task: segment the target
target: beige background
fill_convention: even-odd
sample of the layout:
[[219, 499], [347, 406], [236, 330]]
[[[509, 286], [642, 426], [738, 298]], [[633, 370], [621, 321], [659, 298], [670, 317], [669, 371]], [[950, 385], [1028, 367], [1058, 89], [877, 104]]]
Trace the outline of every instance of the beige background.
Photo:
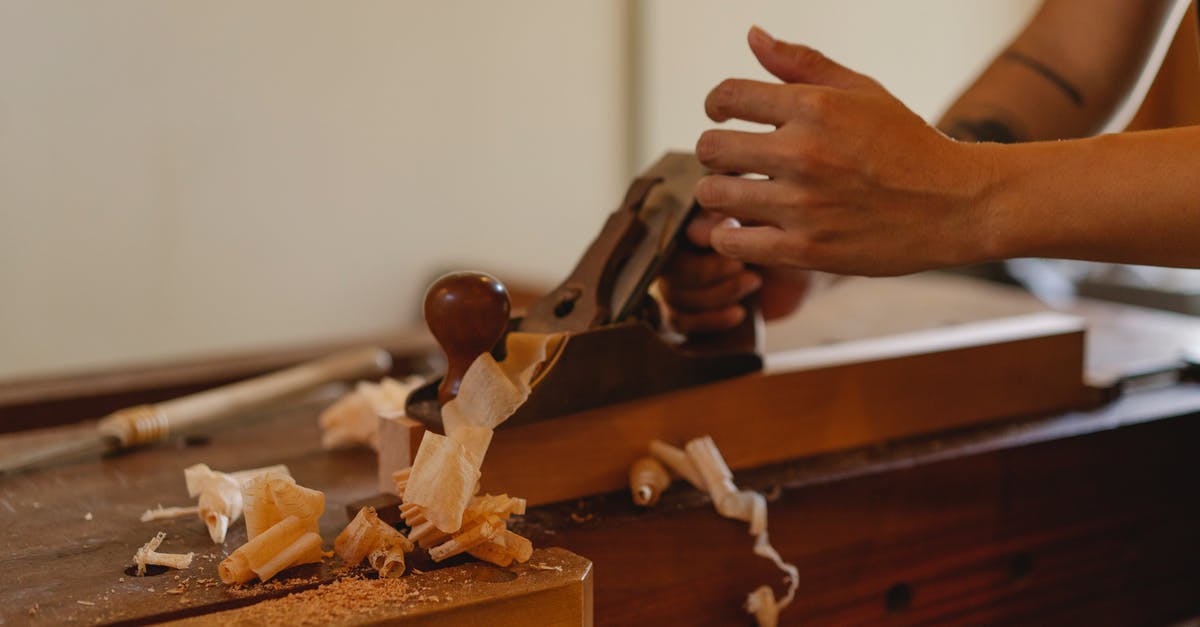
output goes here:
[[713, 0], [437, 2], [253, 0], [0, 0], [0, 378], [308, 342], [375, 332], [414, 321], [423, 285], [439, 270], [472, 267], [549, 284], [564, 274], [620, 197], [627, 177], [669, 147], [689, 148], [706, 124], [701, 105], [705, 91], [725, 76], [761, 76], [743, 43], [747, 26], [756, 22], [780, 36], [812, 43], [843, 62], [878, 77], [921, 114], [931, 118], [1028, 15], [1034, 0], [784, 0], [730, 3]]

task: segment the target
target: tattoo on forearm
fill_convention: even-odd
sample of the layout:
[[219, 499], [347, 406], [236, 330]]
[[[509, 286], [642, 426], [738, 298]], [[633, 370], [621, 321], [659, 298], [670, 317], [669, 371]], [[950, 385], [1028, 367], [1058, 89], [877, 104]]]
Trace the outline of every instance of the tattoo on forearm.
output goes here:
[[981, 119], [956, 119], [949, 122], [948, 127], [945, 131], [950, 137], [963, 141], [1008, 143], [1017, 143], [1025, 141], [1011, 126], [1000, 120], [992, 118], [983, 118]]
[[1061, 75], [1045, 64], [1033, 58], [1009, 49], [1002, 54], [1001, 58], [1022, 64], [1056, 85], [1077, 107], [1084, 107], [1084, 99], [1081, 92]]

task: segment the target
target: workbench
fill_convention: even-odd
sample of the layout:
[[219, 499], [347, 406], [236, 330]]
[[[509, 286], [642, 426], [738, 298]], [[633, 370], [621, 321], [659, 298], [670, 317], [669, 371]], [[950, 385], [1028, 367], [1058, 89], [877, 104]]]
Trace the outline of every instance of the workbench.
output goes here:
[[[1200, 384], [1144, 377], [1114, 401], [1095, 410], [1010, 419], [813, 456], [736, 473], [735, 482], [768, 494], [772, 543], [801, 572], [797, 600], [782, 615], [782, 624], [1166, 624], [1200, 614], [1200, 478], [1193, 453], [1200, 438]], [[195, 517], [141, 524], [139, 514], [156, 505], [189, 505], [181, 469], [200, 461], [223, 471], [287, 463], [299, 484], [326, 491], [327, 509], [320, 528], [328, 544], [346, 522], [345, 505], [376, 493], [375, 456], [366, 451], [321, 451], [315, 416], [332, 398], [326, 393], [210, 434], [108, 459], [72, 464], [0, 480], [0, 624], [145, 623], [207, 615], [320, 585], [345, 574], [317, 565], [292, 569], [274, 583], [231, 590], [202, 580], [216, 578], [216, 562], [244, 540], [244, 526], [235, 525], [224, 548], [214, 546]], [[704, 495], [677, 482], [653, 510], [635, 508], [624, 491], [535, 507], [512, 529], [530, 538], [539, 550], [524, 567], [500, 569], [458, 558], [445, 574], [409, 575], [426, 600], [460, 589], [463, 598], [487, 599], [489, 587], [525, 579], [532, 587], [503, 594], [526, 595], [531, 590], [568, 590], [568, 605], [589, 606], [595, 625], [704, 625], [750, 624], [741, 606], [751, 588], [781, 579], [771, 563], [754, 556], [744, 524], [718, 517]], [[98, 416], [119, 406], [164, 399], [187, 387], [189, 371], [206, 384], [231, 375], [214, 363], [0, 386], [0, 422], [14, 415]], [[1090, 319], [1088, 372], [1109, 379], [1170, 366], [1182, 347], [1200, 339], [1200, 322], [1184, 316], [1100, 303], [1082, 303], [1075, 311]], [[124, 572], [134, 551], [160, 529], [169, 534], [163, 550], [197, 551], [192, 569], [136, 579]], [[0, 453], [91, 426], [85, 422], [0, 435]], [[408, 339], [394, 344], [400, 371], [421, 367], [426, 342]], [[438, 603], [426, 603], [423, 616], [401, 607], [365, 619], [437, 620]], [[239, 377], [282, 358], [234, 359]], [[561, 619], [540, 615], [527, 617], [530, 625]]]

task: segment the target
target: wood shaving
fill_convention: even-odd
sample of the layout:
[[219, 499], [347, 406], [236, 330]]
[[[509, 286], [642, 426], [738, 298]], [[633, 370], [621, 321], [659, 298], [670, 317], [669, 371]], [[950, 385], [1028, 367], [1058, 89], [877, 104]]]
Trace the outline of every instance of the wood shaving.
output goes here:
[[363, 380], [357, 384], [355, 390], [342, 397], [322, 412], [319, 417], [322, 448], [329, 450], [364, 445], [379, 451], [379, 437], [378, 416], [404, 415], [406, 401], [410, 392], [423, 384], [425, 379], [416, 375], [401, 381], [390, 378], [383, 378], [378, 384]]
[[414, 550], [414, 545], [403, 534], [381, 520], [372, 506], [364, 506], [335, 539], [335, 551], [347, 566], [355, 566], [366, 559], [381, 577], [393, 577], [402, 575], [405, 568], [404, 553]]
[[136, 552], [133, 559], [137, 568], [136, 575], [140, 577], [145, 575], [147, 565], [157, 565], [180, 569], [189, 568], [195, 553], [190, 552], [185, 554], [160, 553], [155, 551], [167, 535], [163, 532], [159, 532]]
[[[189, 497], [198, 498], [198, 515], [208, 528], [211, 539], [217, 544], [223, 544], [229, 526], [242, 516], [244, 508], [250, 510], [251, 504], [244, 504], [247, 485], [253, 481], [264, 478], [275, 478], [291, 481], [290, 471], [286, 466], [281, 465], [245, 470], [229, 473], [214, 471], [205, 464], [196, 464], [183, 470]], [[247, 512], [248, 530], [251, 515]]]
[[651, 441], [650, 450], [653, 455], [700, 490], [707, 492], [715, 508], [721, 516], [747, 522], [751, 534], [755, 536], [754, 554], [770, 560], [784, 573], [789, 586], [784, 597], [777, 600], [773, 588], [763, 585], [748, 594], [745, 604], [746, 611], [754, 616], [759, 627], [776, 627], [779, 613], [793, 601], [799, 584], [799, 574], [795, 565], [785, 562], [770, 542], [767, 531], [767, 499], [761, 494], [748, 490], [738, 490], [732, 481], [732, 474], [711, 436], [705, 436], [689, 441], [683, 451], [660, 441]]
[[269, 474], [262, 474], [254, 477], [242, 484], [241, 491], [244, 503], [244, 515], [248, 539], [252, 540], [289, 515], [295, 516], [301, 520], [308, 531], [318, 532], [318, 521], [324, 510], [324, 492], [297, 485], [291, 475]]
[[140, 522], [148, 522], [166, 519], [170, 519], [192, 515], [196, 515], [199, 510], [199, 506], [179, 507], [171, 507], [165, 508], [160, 504], [156, 508], [146, 510], [140, 517]]
[[219, 564], [218, 571], [222, 581], [229, 584], [244, 583], [256, 578], [266, 582], [281, 571], [296, 565], [320, 562], [322, 558], [321, 544], [322, 540], [319, 534], [307, 530], [306, 522], [294, 515], [290, 515], [237, 549]]
[[445, 437], [426, 430], [410, 469], [394, 472], [397, 490], [403, 501], [400, 512], [411, 529], [408, 538], [431, 550], [430, 555], [436, 562], [464, 552], [497, 565], [506, 566], [513, 561], [526, 562], [533, 550], [529, 540], [508, 530], [506, 520], [512, 514], [524, 514], [525, 501], [503, 495], [478, 495], [481, 466], [495, 428], [506, 420], [529, 396], [532, 377], [561, 342], [562, 334], [536, 334], [512, 332], [506, 338], [507, 358], [499, 363], [488, 352], [477, 357], [463, 376], [457, 397], [442, 407]]

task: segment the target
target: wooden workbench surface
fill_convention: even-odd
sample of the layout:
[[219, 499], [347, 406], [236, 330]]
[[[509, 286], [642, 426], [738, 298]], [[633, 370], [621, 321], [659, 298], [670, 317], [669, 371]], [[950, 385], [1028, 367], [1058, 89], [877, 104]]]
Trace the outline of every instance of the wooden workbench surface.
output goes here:
[[[931, 558], [948, 543], [971, 559], [1003, 569], [1025, 540], [1018, 533], [998, 548], [987, 543], [1001, 530], [990, 517], [1011, 506], [1008, 518], [1032, 529], [1051, 517], [1062, 527], [1034, 534], [1043, 560], [1056, 540], [1087, 527], [1097, 543], [1117, 543], [1143, 513], [1185, 526], [1195, 523], [1195, 503], [1164, 498], [1188, 479], [1182, 467], [1188, 438], [1200, 437], [1200, 420], [1180, 416], [1200, 410], [1200, 388], [1186, 386], [1134, 395], [1100, 412], [1024, 421], [816, 458], [741, 474], [737, 481], [780, 497], [771, 507], [772, 538], [786, 557], [799, 563], [804, 581], [796, 608], [821, 615], [840, 602], [852, 606], [868, 597], [881, 599], [875, 614], [850, 613], [862, 619], [888, 617], [882, 595], [894, 586], [895, 571], [929, 568], [908, 544], [934, 529], [935, 539], [919, 543]], [[226, 549], [212, 545], [202, 524], [192, 517], [154, 523], [138, 523], [140, 512], [157, 504], [188, 504], [181, 469], [197, 461], [226, 469], [287, 463], [300, 483], [326, 490], [328, 501], [321, 534], [330, 540], [347, 520], [342, 505], [372, 493], [374, 470], [371, 454], [351, 451], [327, 453], [316, 447], [315, 406], [280, 413], [252, 426], [215, 433], [207, 443], [169, 446], [112, 459], [56, 468], [0, 482], [1, 541], [10, 549], [0, 557], [0, 609], [7, 624], [24, 624], [32, 607], [41, 621], [120, 622], [164, 619], [237, 606], [314, 586], [335, 576], [327, 567], [299, 567], [275, 584], [231, 590], [210, 581]], [[759, 583], [778, 581], [778, 574], [750, 552], [750, 540], [742, 526], [717, 517], [701, 494], [676, 485], [656, 511], [637, 511], [623, 493], [532, 509], [522, 529], [541, 547], [562, 545], [597, 562], [597, 624], [646, 624], [698, 608], [716, 624], [740, 617], [740, 597]], [[174, 573], [138, 579], [123, 573], [134, 550], [160, 529], [169, 535], [162, 550], [198, 551], [195, 565], [177, 581]], [[1092, 490], [1079, 503], [1055, 499], [1055, 487], [1083, 484]], [[848, 587], [839, 596], [830, 596], [830, 572]], [[1104, 517], [1106, 498], [1121, 508], [1119, 520]], [[1105, 495], [1101, 486], [1115, 477], [1123, 479], [1116, 494]], [[244, 526], [237, 525], [226, 546], [235, 547], [244, 540]], [[1084, 544], [1072, 550], [1113, 550], [1113, 546]], [[706, 591], [703, 600], [690, 600], [696, 589]], [[994, 501], [995, 490], [1006, 492], [1005, 501]], [[1171, 515], [1181, 506], [1192, 518]], [[1160, 540], [1178, 539], [1179, 528]], [[1034, 488], [1020, 495], [1006, 490]], [[1179, 549], [1180, 559], [1195, 555]]]
[[[1200, 613], [1200, 535], [1199, 477], [1194, 471], [1194, 443], [1200, 440], [1200, 386], [1183, 384], [1134, 393], [1098, 411], [1004, 422], [831, 454], [738, 474], [736, 481], [771, 494], [770, 535], [782, 555], [801, 569], [798, 601], [783, 614], [784, 624], [979, 622], [1157, 624]], [[374, 456], [366, 451], [321, 452], [315, 417], [322, 403], [311, 403], [195, 439], [106, 460], [70, 465], [0, 480], [0, 616], [5, 624], [146, 621], [217, 611], [318, 584], [334, 576], [327, 567], [301, 567], [278, 585], [248, 587], [237, 592], [206, 584], [225, 551], [212, 545], [202, 524], [194, 518], [140, 524], [141, 511], [156, 505], [188, 505], [181, 469], [199, 461], [224, 471], [285, 463], [300, 484], [324, 490], [328, 500], [321, 533], [328, 543], [346, 522], [344, 504], [374, 494]], [[753, 554], [744, 525], [717, 517], [704, 496], [677, 484], [654, 511], [636, 510], [621, 492], [534, 508], [519, 529], [539, 547], [561, 546], [594, 561], [597, 624], [728, 624], [746, 620], [740, 606], [746, 592], [763, 583], [779, 585], [779, 572]], [[160, 529], [168, 534], [161, 550], [199, 552], [190, 572], [137, 579], [123, 573], [134, 551]], [[1137, 353], [1138, 329], [1180, 325], [1170, 337], [1187, 339], [1187, 318], [1119, 315], [1101, 305], [1116, 333], [1091, 339], [1106, 356]], [[85, 426], [0, 437], [0, 454], [31, 441]], [[1143, 363], [1170, 361], [1169, 342], [1163, 341]], [[244, 539], [244, 525], [235, 525], [226, 546], [237, 547]]]
[[[226, 470], [287, 463], [298, 483], [326, 491], [326, 512], [321, 521], [321, 533], [328, 545], [347, 522], [345, 504], [369, 494], [375, 470], [373, 455], [362, 451], [327, 453], [317, 448], [316, 404], [293, 408], [247, 426], [107, 460], [63, 466], [0, 481], [0, 541], [6, 547], [0, 558], [0, 624], [82, 622], [87, 624], [155, 621], [211, 612], [311, 588], [362, 570], [346, 571], [337, 560], [294, 568], [269, 583], [230, 588], [217, 580], [217, 564], [233, 549], [245, 542], [245, 525], [235, 523], [224, 546], [213, 545], [202, 522], [194, 516], [142, 523], [138, 517], [154, 505], [189, 505], [181, 469], [199, 461]], [[547, 578], [584, 578], [591, 564], [565, 551], [540, 549], [527, 564], [504, 569], [463, 559], [448, 560], [445, 569], [406, 578], [414, 596], [402, 607], [374, 611], [375, 618], [417, 617], [437, 609], [448, 611], [484, 596], [527, 595], [552, 583]], [[152, 576], [134, 577], [127, 571], [133, 552], [160, 530], [168, 534], [159, 551], [197, 554], [190, 569], [179, 571], [151, 568]], [[419, 558], [409, 566], [430, 572], [436, 565]], [[8, 438], [6, 448], [29, 438]]]

